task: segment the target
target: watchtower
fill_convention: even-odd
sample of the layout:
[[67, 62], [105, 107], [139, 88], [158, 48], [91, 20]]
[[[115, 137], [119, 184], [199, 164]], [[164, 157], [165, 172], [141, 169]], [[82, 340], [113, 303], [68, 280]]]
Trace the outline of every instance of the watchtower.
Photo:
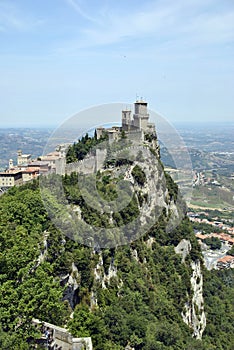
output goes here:
[[131, 120], [131, 110], [123, 110], [122, 113], [122, 128], [124, 131], [128, 131], [130, 130], [132, 121]]
[[141, 99], [142, 100], [137, 100], [134, 104], [134, 110], [135, 112], [133, 116], [133, 123], [135, 127], [140, 129], [141, 130], [146, 131], [147, 129], [149, 120], [149, 116], [147, 108], [147, 102], [146, 102]]
[[17, 164], [20, 165], [22, 164], [22, 150], [18, 150], [17, 153], [18, 157], [17, 158]]

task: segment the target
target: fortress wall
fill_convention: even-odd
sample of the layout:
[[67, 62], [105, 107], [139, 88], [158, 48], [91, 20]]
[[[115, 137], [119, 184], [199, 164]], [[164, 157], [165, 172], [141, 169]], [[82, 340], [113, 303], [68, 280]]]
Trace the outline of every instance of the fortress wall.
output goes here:
[[55, 168], [56, 174], [60, 175], [64, 175], [65, 173], [66, 162], [66, 158], [64, 157], [62, 158], [56, 159], [55, 162]]
[[100, 170], [103, 166], [103, 164], [105, 160], [107, 154], [107, 150], [106, 149], [100, 150], [101, 149], [96, 149], [96, 171]]
[[83, 160], [76, 162], [67, 164], [66, 167], [66, 174], [70, 175], [73, 172], [78, 172], [88, 174], [94, 173], [96, 168], [96, 157], [93, 156], [93, 157], [83, 159]]
[[41, 322], [41, 321], [37, 319], [33, 319], [32, 321], [34, 325], [38, 326], [43, 327], [44, 330], [48, 330], [50, 334], [52, 334], [54, 345], [56, 344], [57, 345], [62, 347], [62, 350], [93, 350], [92, 341], [90, 337], [80, 338], [75, 338], [69, 333], [67, 329], [51, 324], [47, 322]]
[[92, 156], [85, 158], [82, 160], [72, 163], [66, 164], [65, 170], [66, 174], [70, 175], [73, 172], [78, 172], [86, 174], [91, 174], [98, 170], [100, 170], [103, 166], [104, 161], [106, 157], [107, 152], [106, 149], [102, 150], [98, 149], [96, 149], [96, 156]]
[[137, 141], [135, 142], [143, 141], [144, 137], [144, 134], [142, 130], [135, 130], [131, 131], [131, 132], [127, 134], [128, 139], [132, 141]]

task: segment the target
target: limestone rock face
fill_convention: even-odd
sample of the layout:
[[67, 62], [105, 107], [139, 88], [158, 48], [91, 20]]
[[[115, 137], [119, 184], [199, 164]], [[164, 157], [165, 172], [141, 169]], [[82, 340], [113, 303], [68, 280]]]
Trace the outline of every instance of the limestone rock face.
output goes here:
[[201, 339], [206, 326], [206, 318], [204, 310], [203, 287], [203, 276], [201, 272], [201, 266], [200, 261], [191, 262], [191, 266], [193, 273], [191, 277], [191, 286], [193, 294], [192, 300], [186, 303], [184, 308], [184, 312], [182, 312], [182, 316], [185, 323], [189, 325], [193, 330], [193, 336], [197, 339]]
[[[143, 236], [161, 216], [165, 217], [166, 221], [165, 235], [176, 227], [185, 216], [186, 210], [186, 206], [182, 198], [180, 193], [172, 183], [172, 180], [167, 176], [161, 163], [156, 142], [153, 144], [147, 144], [145, 148], [132, 146], [127, 149], [129, 158], [132, 159], [129, 163], [122, 165], [111, 166], [107, 169], [104, 167], [99, 168], [100, 176], [108, 176], [110, 180], [123, 179], [129, 182], [129, 186], [136, 197], [136, 201], [139, 211], [139, 226], [143, 228], [132, 240]], [[180, 310], [183, 321], [193, 330], [193, 336], [197, 339], [201, 339], [206, 325], [206, 319], [204, 310], [203, 289], [203, 278], [201, 270], [201, 264], [199, 260], [191, 262], [190, 267], [185, 258], [190, 254], [192, 248], [190, 240], [183, 238], [175, 248], [175, 253], [181, 255], [181, 264], [185, 264], [189, 271], [193, 269], [190, 280], [191, 286], [190, 292], [185, 292], [183, 297], [186, 302], [183, 311]], [[117, 266], [115, 263], [113, 254], [110, 254], [107, 261], [101, 250], [95, 251], [94, 249], [93, 255], [98, 254], [95, 258], [95, 264], [92, 270], [93, 280], [93, 284], [89, 292], [90, 304], [90, 309], [98, 307], [98, 288], [107, 289], [111, 286], [111, 280], [115, 280], [117, 288], [120, 289], [124, 283], [119, 276], [121, 276], [121, 271], [117, 272]], [[76, 304], [76, 291], [80, 286], [74, 274], [78, 272], [73, 263], [73, 269], [71, 274], [67, 278], [67, 288], [65, 294], [64, 299], [68, 300], [73, 309]], [[141, 264], [142, 260], [146, 272], [147, 270], [147, 264], [151, 262], [145, 257], [139, 258], [137, 249], [132, 249], [131, 254], [133, 261]], [[152, 250], [153, 243], [157, 241], [157, 236], [152, 238], [149, 234], [145, 243], [148, 249]], [[81, 219], [82, 208], [75, 208], [78, 217]], [[105, 208], [109, 207], [107, 213], [112, 213], [111, 202], [106, 204]], [[144, 157], [143, 163], [137, 155], [141, 153]], [[126, 159], [117, 154], [115, 159]], [[110, 224], [114, 223], [112, 214], [110, 216]]]
[[182, 239], [179, 244], [175, 247], [175, 252], [178, 254], [182, 255], [182, 263], [186, 262], [185, 261], [186, 256], [190, 253], [191, 249], [191, 244], [189, 240]]
[[118, 280], [117, 272], [117, 268], [114, 263], [114, 258], [110, 263], [108, 269], [108, 273], [105, 273], [103, 265], [103, 260], [102, 253], [99, 253], [99, 260], [95, 268], [94, 269], [94, 276], [95, 282], [101, 284], [102, 288], [105, 289], [108, 287], [106, 286], [110, 284], [111, 277], [112, 278], [117, 278]]
[[66, 285], [66, 288], [64, 292], [63, 300], [67, 300], [73, 310], [78, 302], [77, 297], [77, 291], [79, 287], [79, 278], [80, 278], [78, 270], [75, 264], [73, 262], [72, 264], [72, 269], [71, 273], [67, 275], [62, 278], [61, 283], [62, 285]]

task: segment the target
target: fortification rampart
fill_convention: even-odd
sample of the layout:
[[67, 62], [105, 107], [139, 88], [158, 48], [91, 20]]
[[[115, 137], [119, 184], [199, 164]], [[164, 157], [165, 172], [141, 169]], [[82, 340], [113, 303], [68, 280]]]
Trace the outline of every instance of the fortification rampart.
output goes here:
[[45, 341], [51, 344], [50, 347], [54, 349], [58, 349], [60, 346], [60, 349], [65, 350], [93, 350], [92, 341], [90, 337], [79, 338], [75, 338], [64, 328], [51, 324], [47, 322], [42, 322], [37, 319], [33, 319], [33, 324], [41, 328], [42, 334], [42, 339], [46, 338], [45, 339]]
[[[56, 168], [56, 173], [62, 175], [66, 174], [65, 173], [69, 175], [73, 172], [81, 173], [86, 174], [92, 174], [103, 168], [103, 165], [106, 158], [107, 153], [106, 149], [102, 150], [97, 149], [96, 151], [96, 155], [94, 156], [88, 156], [88, 155], [82, 160], [75, 162], [63, 165], [62, 167], [60, 163], [60, 165], [59, 169]], [[124, 152], [128, 151], [135, 154], [140, 151], [144, 151], [144, 157], [146, 153], [146, 152], [150, 152], [149, 148], [148, 147], [144, 147], [144, 145], [132, 145], [130, 146], [117, 151], [113, 152], [113, 156], [118, 158], [119, 157], [123, 156], [124, 158]], [[61, 171], [62, 168], [63, 172], [63, 173], [57, 171]], [[65, 162], [65, 157], [64, 160]]]

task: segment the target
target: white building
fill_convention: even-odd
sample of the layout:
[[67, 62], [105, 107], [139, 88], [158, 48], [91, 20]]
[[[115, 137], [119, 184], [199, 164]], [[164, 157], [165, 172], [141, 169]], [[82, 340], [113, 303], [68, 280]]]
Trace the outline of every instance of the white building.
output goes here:
[[27, 164], [31, 162], [31, 154], [22, 154], [22, 151], [20, 150], [16, 153], [18, 153], [17, 164], [19, 166], [23, 164]]
[[20, 185], [23, 183], [22, 175], [22, 171], [13, 169], [10, 169], [5, 172], [0, 172], [0, 187], [3, 188], [7, 188]]

